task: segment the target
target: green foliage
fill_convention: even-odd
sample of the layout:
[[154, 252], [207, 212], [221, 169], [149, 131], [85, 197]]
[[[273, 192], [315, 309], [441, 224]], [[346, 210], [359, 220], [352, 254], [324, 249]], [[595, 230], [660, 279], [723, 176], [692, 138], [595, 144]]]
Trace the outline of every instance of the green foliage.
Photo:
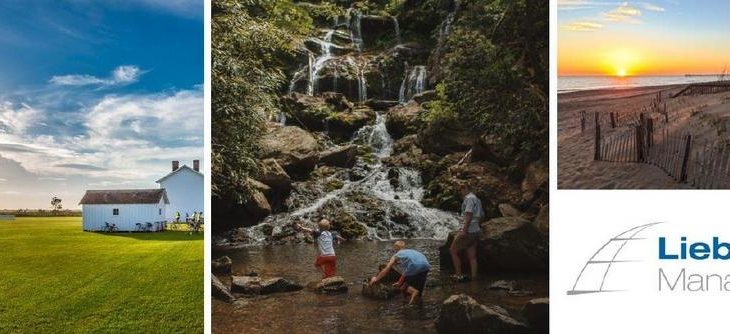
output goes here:
[[282, 70], [287, 59], [293, 57], [295, 47], [298, 43], [298, 37], [310, 31], [312, 21], [303, 9], [286, 0], [214, 0], [213, 4], [211, 53], [212, 59], [212, 190], [215, 197], [232, 196], [237, 202], [244, 202], [250, 195], [250, 187], [246, 180], [257, 171], [255, 154], [258, 150], [258, 139], [263, 135], [265, 118], [279, 111], [277, 92], [286, 79]]
[[0, 234], [3, 238], [2, 245], [0, 291], [0, 333], [90, 333], [109, 332], [132, 333], [203, 333], [204, 284], [203, 279], [203, 234], [190, 235], [184, 232], [128, 233], [108, 234], [82, 231], [81, 218], [51, 217], [47, 218], [20, 218], [0, 223]]
[[[547, 27], [541, 43], [533, 43], [522, 34], [530, 24], [541, 26], [542, 22], [527, 22], [533, 14], [527, 13], [527, 1], [508, 2], [484, 0], [473, 0], [465, 3], [462, 14], [454, 25], [444, 48], [445, 52], [441, 57], [443, 82], [437, 86], [438, 98], [430, 103], [426, 120], [431, 127], [453, 120], [457, 120], [472, 130], [476, 135], [490, 135], [505, 149], [511, 149], [522, 153], [521, 158], [532, 159], [547, 155], [548, 114], [547, 109], [547, 60], [547, 37]], [[542, 20], [547, 21], [547, 10]]]

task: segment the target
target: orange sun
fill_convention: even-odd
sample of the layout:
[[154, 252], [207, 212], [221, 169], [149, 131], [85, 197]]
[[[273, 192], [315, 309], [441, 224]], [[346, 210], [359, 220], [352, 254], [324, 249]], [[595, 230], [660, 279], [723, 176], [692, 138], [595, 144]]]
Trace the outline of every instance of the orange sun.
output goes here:
[[626, 69], [620, 68], [622, 69], [618, 69], [616, 75], [619, 77], [623, 77], [627, 76], [627, 72]]

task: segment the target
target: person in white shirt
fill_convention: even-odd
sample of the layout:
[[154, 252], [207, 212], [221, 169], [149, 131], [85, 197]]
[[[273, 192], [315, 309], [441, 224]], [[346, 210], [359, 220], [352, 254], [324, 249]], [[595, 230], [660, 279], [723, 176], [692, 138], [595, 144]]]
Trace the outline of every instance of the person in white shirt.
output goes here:
[[336, 257], [333, 245], [334, 239], [341, 241], [345, 240], [336, 232], [331, 232], [329, 231], [331, 224], [327, 219], [321, 219], [318, 224], [319, 229], [312, 229], [304, 227], [297, 222], [294, 226], [296, 229], [311, 234], [316, 241], [319, 249], [320, 255], [316, 258], [314, 266], [322, 272], [324, 278], [332, 277], [336, 275]]
[[466, 250], [469, 262], [471, 273], [471, 279], [476, 279], [478, 271], [477, 254], [477, 248], [481, 232], [481, 228], [480, 224], [485, 217], [485, 213], [482, 207], [481, 200], [473, 193], [469, 184], [462, 184], [459, 189], [460, 195], [464, 198], [461, 209], [463, 218], [463, 225], [454, 238], [450, 247], [450, 251], [455, 271], [454, 277], [458, 281], [463, 281], [468, 279], [462, 272], [462, 264], [459, 252]]

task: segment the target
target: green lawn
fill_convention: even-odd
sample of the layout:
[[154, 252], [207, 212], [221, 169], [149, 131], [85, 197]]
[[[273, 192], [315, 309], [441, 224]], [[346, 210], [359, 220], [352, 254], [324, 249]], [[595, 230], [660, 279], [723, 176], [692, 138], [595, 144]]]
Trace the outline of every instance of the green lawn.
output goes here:
[[49, 217], [45, 218], [18, 218], [14, 221], [0, 221], [0, 333], [11, 332], [189, 332], [199, 333], [203, 331], [203, 235], [198, 234], [191, 236], [183, 232], [135, 233], [106, 234], [81, 231], [81, 217]]

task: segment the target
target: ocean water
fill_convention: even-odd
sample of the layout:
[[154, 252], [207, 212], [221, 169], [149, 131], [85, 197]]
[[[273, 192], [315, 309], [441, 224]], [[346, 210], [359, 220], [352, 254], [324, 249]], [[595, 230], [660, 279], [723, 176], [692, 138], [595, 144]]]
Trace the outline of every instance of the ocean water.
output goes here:
[[623, 88], [627, 88], [666, 85], [697, 83], [702, 82], [717, 81], [719, 77], [715, 75], [697, 76], [682, 76], [633, 76], [625, 77], [603, 76], [560, 76], [558, 79], [558, 92], [565, 92], [597, 89], [614, 88], [618, 89]]

